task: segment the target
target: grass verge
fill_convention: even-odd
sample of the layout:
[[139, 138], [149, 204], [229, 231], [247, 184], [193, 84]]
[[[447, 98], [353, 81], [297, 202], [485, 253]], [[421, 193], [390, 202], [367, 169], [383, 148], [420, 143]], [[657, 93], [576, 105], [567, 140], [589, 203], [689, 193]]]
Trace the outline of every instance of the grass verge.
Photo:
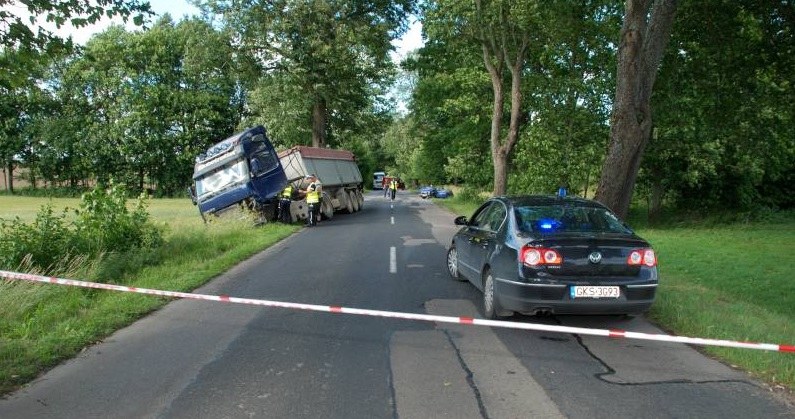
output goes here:
[[[715, 219], [691, 220], [684, 225], [671, 223], [664, 227], [652, 227], [645, 225], [637, 229], [638, 234], [651, 243], [659, 256], [660, 287], [648, 318], [672, 334], [696, 337], [795, 345], [795, 263], [792, 240], [795, 235], [795, 220], [790, 213], [766, 222], [738, 222], [730, 224], [715, 223]], [[780, 385], [795, 391], [795, 355], [785, 353], [703, 346], [701, 350], [731, 365], [745, 370], [772, 385]], [[479, 204], [455, 198], [435, 201], [457, 214], [471, 216]]]
[[[170, 299], [142, 295], [66, 287], [58, 287], [14, 281], [0, 281], [0, 394], [6, 393], [31, 380], [43, 371], [76, 354], [86, 346], [101, 340], [118, 329], [167, 303]], [[166, 243], [159, 249], [104, 256], [98, 260], [86, 260], [72, 267], [70, 274], [74, 278], [140, 287], [181, 291], [191, 291], [245, 259], [297, 231], [299, 226], [273, 223], [256, 229], [245, 222], [220, 222], [205, 226], [188, 199], [153, 200], [149, 209], [153, 220], [167, 228]], [[28, 220], [28, 211], [36, 212], [47, 200], [19, 200], [15, 197], [0, 197], [0, 217], [18, 216]], [[56, 200], [52, 205], [76, 206], [76, 200]]]

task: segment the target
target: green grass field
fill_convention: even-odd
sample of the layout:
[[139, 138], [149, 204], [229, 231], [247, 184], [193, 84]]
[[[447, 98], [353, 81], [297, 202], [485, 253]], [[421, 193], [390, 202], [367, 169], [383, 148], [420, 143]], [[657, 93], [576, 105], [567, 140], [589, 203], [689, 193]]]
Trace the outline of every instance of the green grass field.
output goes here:
[[[650, 319], [673, 334], [698, 337], [761, 342], [795, 344], [795, 259], [794, 255], [795, 219], [786, 217], [774, 223], [751, 223], [705, 226], [697, 223], [661, 228], [642, 226], [637, 232], [651, 242], [658, 254], [661, 280], [657, 301], [649, 315]], [[34, 378], [38, 374], [169, 301], [148, 296], [0, 281], [0, 395]], [[109, 255], [101, 262], [89, 261], [74, 270], [75, 278], [124, 284], [133, 286], [184, 291], [192, 290], [257, 252], [296, 231], [300, 227], [271, 224], [255, 229], [244, 223], [218, 223], [206, 226], [188, 199], [159, 199], [150, 201], [149, 211], [154, 222], [166, 229], [166, 245], [158, 250], [118, 256]], [[703, 351], [748, 371], [771, 384], [780, 384], [795, 390], [795, 354], [708, 347]], [[33, 220], [40, 207], [48, 202], [57, 210], [78, 205], [78, 199], [52, 199], [0, 196], [0, 218]], [[452, 199], [436, 201], [459, 214], [470, 216], [476, 205]]]

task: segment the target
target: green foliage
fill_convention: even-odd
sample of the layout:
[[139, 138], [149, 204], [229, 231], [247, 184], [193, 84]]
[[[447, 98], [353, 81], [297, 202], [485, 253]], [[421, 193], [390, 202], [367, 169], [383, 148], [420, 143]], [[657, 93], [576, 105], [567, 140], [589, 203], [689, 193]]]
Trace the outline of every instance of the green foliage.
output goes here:
[[57, 216], [50, 205], [43, 206], [32, 223], [28, 224], [19, 218], [9, 221], [2, 220], [0, 227], [0, 267], [7, 269], [35, 270], [55, 274], [67, 271], [74, 261], [92, 258], [105, 254], [124, 252], [136, 249], [148, 249], [160, 247], [163, 242], [161, 230], [149, 222], [145, 197], [139, 198], [131, 212], [127, 207], [126, 191], [121, 187], [112, 185], [106, 191], [99, 187], [83, 195], [79, 209], [74, 211], [75, 217], [67, 217], [67, 209]]
[[50, 271], [54, 269], [58, 263], [74, 254], [72, 250], [72, 233], [67, 226], [65, 212], [56, 216], [51, 205], [44, 205], [41, 209], [32, 223], [27, 224], [17, 217], [13, 221], [0, 220], [0, 265], [5, 269], [17, 269], [34, 267], [41, 270]]
[[195, 19], [175, 23], [168, 17], [158, 20], [150, 30], [131, 33], [116, 25], [92, 38], [81, 53], [56, 62], [45, 81], [53, 87], [48, 91], [55, 105], [47, 113], [36, 118], [27, 138], [32, 155], [23, 162], [35, 175], [51, 184], [78, 187], [83, 180], [93, 178], [106, 183], [112, 176], [134, 192], [153, 190], [160, 196], [181, 194], [189, 184], [194, 158], [202, 149], [232, 133], [240, 118], [241, 102], [233, 49], [229, 37], [205, 22]]
[[355, 2], [341, 1], [306, 2], [287, 0], [254, 3], [240, 0], [217, 0], [204, 3], [206, 10], [221, 17], [226, 29], [234, 34], [240, 45], [240, 51], [259, 64], [260, 70], [250, 96], [250, 114], [244, 125], [262, 123], [268, 128], [277, 144], [284, 145], [309, 144], [338, 146], [345, 138], [344, 131], [359, 132], [367, 122], [361, 114], [378, 113], [377, 100], [384, 93], [394, 74], [394, 66], [389, 57], [391, 41], [405, 30], [407, 15], [414, 8], [412, 0], [400, 0]]
[[795, 206], [793, 183], [795, 176], [795, 122], [791, 104], [795, 101], [795, 80], [793, 51], [795, 39], [792, 5], [784, 3], [711, 0], [697, 4], [685, 2], [680, 6], [669, 49], [659, 76], [653, 104], [656, 129], [643, 164], [639, 186], [643, 195], [680, 208], [699, 210], [727, 207], [748, 211], [760, 206], [786, 208]]
[[96, 188], [82, 196], [80, 208], [75, 211], [77, 218], [74, 223], [75, 230], [74, 235], [79, 238], [79, 245], [75, 247], [82, 253], [93, 255], [102, 252], [121, 252], [135, 248], [153, 248], [162, 245], [162, 237], [160, 231], [147, 221], [149, 217], [146, 207], [146, 195], [141, 195], [137, 200], [132, 211], [127, 208], [127, 195], [124, 188], [111, 183], [107, 189]]

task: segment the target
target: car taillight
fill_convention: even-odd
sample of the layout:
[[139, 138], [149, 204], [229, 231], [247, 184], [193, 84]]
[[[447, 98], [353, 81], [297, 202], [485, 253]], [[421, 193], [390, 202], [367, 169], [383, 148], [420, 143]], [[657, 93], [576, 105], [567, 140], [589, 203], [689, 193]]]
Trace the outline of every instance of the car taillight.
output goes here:
[[553, 265], [560, 265], [562, 262], [562, 258], [558, 252], [552, 249], [531, 247], [523, 247], [519, 255], [519, 258], [522, 263], [530, 266]]
[[636, 249], [631, 251], [627, 259], [627, 264], [633, 266], [645, 265], [649, 267], [653, 267], [657, 265], [657, 259], [655, 253], [652, 249], [646, 248], [648, 249]]

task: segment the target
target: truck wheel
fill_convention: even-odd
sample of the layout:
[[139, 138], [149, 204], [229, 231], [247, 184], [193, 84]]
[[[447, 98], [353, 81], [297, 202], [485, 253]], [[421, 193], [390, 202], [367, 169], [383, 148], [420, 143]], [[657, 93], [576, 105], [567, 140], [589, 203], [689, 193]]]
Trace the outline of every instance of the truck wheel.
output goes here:
[[351, 191], [348, 192], [349, 199], [352, 204], [353, 209], [354, 213], [359, 211], [359, 204], [358, 199], [356, 196], [355, 192]]
[[364, 198], [361, 190], [356, 189], [356, 195], [358, 199], [360, 209], [363, 208], [364, 202]]
[[328, 220], [332, 219], [334, 213], [334, 209], [330, 199], [327, 195], [323, 195], [321, 202], [321, 210], [322, 216], [324, 220]]
[[342, 191], [341, 197], [344, 201], [344, 205], [348, 213], [350, 214], [354, 212], [352, 201], [347, 193], [348, 192]]

